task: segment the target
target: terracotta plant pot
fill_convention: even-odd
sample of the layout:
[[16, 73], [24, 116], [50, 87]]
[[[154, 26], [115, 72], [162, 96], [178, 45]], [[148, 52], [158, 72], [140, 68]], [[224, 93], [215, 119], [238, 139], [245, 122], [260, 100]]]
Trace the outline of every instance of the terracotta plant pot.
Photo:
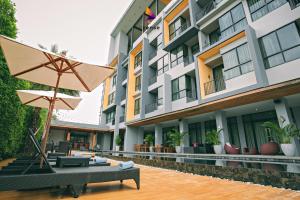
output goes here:
[[260, 153], [263, 155], [278, 155], [278, 154], [280, 151], [279, 144], [278, 144], [275, 142], [269, 142], [265, 144], [262, 144], [260, 147]]

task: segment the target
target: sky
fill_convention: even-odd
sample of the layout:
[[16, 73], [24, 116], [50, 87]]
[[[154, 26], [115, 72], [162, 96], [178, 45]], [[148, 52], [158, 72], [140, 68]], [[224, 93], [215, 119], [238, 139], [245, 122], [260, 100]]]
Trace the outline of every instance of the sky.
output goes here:
[[[16, 5], [16, 15], [18, 32], [17, 39], [31, 45], [36, 45], [41, 44], [49, 49], [52, 44], [57, 44], [60, 50], [68, 50], [68, 54], [82, 61], [89, 63], [101, 65], [107, 64], [108, 51], [109, 49], [110, 34], [126, 9], [130, 4], [132, 0], [12, 0]], [[101, 101], [102, 87], [100, 86], [90, 93], [81, 92], [82, 101], [74, 111], [58, 111], [58, 119], [67, 121], [94, 124], [98, 124]]]

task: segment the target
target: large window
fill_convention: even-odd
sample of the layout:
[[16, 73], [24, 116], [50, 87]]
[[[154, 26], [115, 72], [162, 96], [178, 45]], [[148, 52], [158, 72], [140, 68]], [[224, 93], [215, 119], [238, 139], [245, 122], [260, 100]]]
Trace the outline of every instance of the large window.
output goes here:
[[142, 64], [142, 51], [140, 52], [135, 56], [134, 63], [134, 69], [141, 66]]
[[185, 75], [173, 80], [172, 81], [172, 100], [174, 101], [183, 98], [188, 96], [186, 95], [193, 96], [191, 95], [192, 89], [192, 83], [191, 76], [187, 75]]
[[163, 39], [163, 35], [161, 34], [156, 38], [157, 42], [157, 50], [162, 49]]
[[140, 114], [140, 98], [136, 99], [135, 98], [134, 109], [134, 115], [136, 115]]
[[157, 99], [157, 104], [158, 106], [163, 105], [163, 87], [162, 86], [158, 88]]
[[185, 45], [181, 45], [183, 46], [180, 46], [176, 48], [171, 51], [171, 67], [173, 67], [179, 65], [181, 63], [183, 63], [185, 58], [186, 58], [187, 54], [187, 49]]
[[109, 93], [108, 100], [108, 105], [112, 105], [110, 104], [114, 103], [115, 97], [115, 92], [114, 92], [110, 94]]
[[265, 36], [260, 39], [260, 43], [262, 50], [263, 55], [266, 69], [267, 68], [269, 68], [300, 58], [300, 37], [299, 33], [300, 33], [298, 25], [296, 23], [292, 23], [276, 31], [269, 34]]
[[108, 112], [106, 115], [106, 124], [114, 121], [115, 117], [115, 111], [110, 111], [112, 112]]
[[254, 21], [260, 18], [270, 12], [276, 9], [286, 3], [287, 3], [287, 0], [247, 0], [252, 19]]
[[227, 80], [241, 75], [250, 72], [254, 70], [251, 60], [249, 48], [247, 43], [246, 43], [222, 55], [223, 58], [225, 79]]
[[170, 40], [171, 40], [177, 36], [187, 28], [186, 19], [185, 19], [182, 17], [178, 17], [174, 22], [170, 23], [169, 28], [169, 36]]
[[141, 75], [140, 75], [136, 77], [135, 82], [135, 91], [140, 91], [141, 89]]
[[167, 54], [161, 58], [157, 61], [157, 75], [160, 75], [167, 71], [169, 68], [169, 63], [168, 54]]
[[242, 4], [239, 4], [221, 17], [219, 18], [219, 22], [221, 38], [223, 38], [227, 36], [236, 31], [240, 30], [245, 27], [245, 26], [247, 23], [245, 16], [244, 11]]

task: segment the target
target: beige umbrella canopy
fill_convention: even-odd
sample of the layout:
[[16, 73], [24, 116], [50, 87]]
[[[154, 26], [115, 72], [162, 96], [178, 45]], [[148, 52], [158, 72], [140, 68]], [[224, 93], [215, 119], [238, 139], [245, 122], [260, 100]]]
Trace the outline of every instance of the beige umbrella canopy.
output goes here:
[[55, 102], [58, 88], [62, 88], [81, 91], [87, 91], [89, 92], [96, 88], [105, 78], [113, 73], [113, 68], [94, 65], [85, 63], [59, 55], [54, 54], [46, 50], [33, 47], [19, 42], [7, 37], [0, 35], [0, 44], [4, 54], [10, 72], [14, 77], [25, 80], [54, 87], [55, 88], [52, 101], [50, 103], [48, 115], [43, 136], [42, 149], [44, 153], [50, 127], [50, 123], [52, 114], [56, 101]]
[[[46, 108], [48, 109], [50, 105], [51, 100], [52, 100], [54, 95], [54, 91], [50, 91], [32, 90], [17, 90], [17, 93], [21, 101], [24, 105], [27, 105], [35, 107]], [[54, 109], [73, 110], [77, 107], [81, 100], [81, 98], [68, 95], [60, 93], [57, 93], [55, 107]]]

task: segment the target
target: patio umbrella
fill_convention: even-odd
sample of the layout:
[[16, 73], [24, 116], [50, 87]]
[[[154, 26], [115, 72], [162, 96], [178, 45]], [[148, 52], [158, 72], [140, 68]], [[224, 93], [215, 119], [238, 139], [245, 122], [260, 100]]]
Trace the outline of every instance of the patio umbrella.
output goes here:
[[[17, 90], [17, 93], [21, 101], [24, 105], [27, 105], [35, 107], [46, 108], [48, 109], [52, 100], [54, 95], [54, 91], [50, 91], [32, 90]], [[81, 100], [81, 98], [68, 95], [60, 93], [57, 93], [56, 97], [56, 101], [54, 109], [73, 110], [77, 107]]]
[[62, 88], [81, 91], [87, 91], [89, 92], [96, 88], [105, 78], [113, 73], [113, 68], [89, 64], [65, 57], [61, 55], [57, 55], [51, 52], [24, 44], [10, 38], [0, 35], [0, 44], [8, 66], [11, 75], [17, 78], [54, 87], [54, 92], [52, 101], [50, 103], [49, 110], [46, 122], [42, 145], [42, 151], [45, 152], [46, 144], [50, 127], [50, 123], [53, 110], [55, 106], [58, 88]]

